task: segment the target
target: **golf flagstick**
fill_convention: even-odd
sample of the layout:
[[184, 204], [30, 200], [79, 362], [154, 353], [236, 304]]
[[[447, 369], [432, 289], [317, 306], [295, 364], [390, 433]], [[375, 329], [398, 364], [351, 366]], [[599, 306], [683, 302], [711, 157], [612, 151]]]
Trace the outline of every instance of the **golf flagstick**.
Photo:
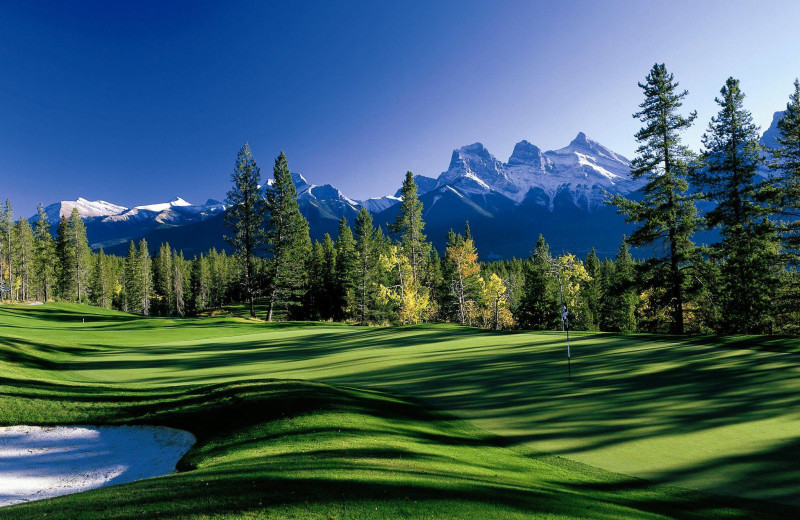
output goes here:
[[562, 310], [562, 321], [565, 327], [566, 335], [567, 352], [568, 364], [568, 380], [572, 381], [571, 380], [571, 358], [569, 338], [569, 330], [568, 315], [567, 310], [565, 305], [563, 305]]

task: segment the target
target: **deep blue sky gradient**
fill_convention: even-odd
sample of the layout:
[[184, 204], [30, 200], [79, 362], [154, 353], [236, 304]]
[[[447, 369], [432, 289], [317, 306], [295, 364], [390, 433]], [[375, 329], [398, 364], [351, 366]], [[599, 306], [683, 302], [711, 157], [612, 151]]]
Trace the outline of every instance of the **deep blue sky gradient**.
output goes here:
[[688, 144], [698, 149], [700, 136], [716, 110], [713, 99], [728, 76], [739, 77], [757, 123], [767, 128], [773, 112], [784, 108], [795, 77], [800, 76], [800, 2], [667, 1], [461, 2], [284, 2], [39, 2], [0, 2], [0, 199], [10, 198], [20, 214], [31, 215], [37, 203], [77, 198], [102, 199], [127, 206], [164, 201], [179, 195], [194, 203], [224, 197], [237, 150], [248, 140], [266, 177], [279, 150], [286, 151], [290, 166], [314, 183], [333, 183], [353, 199], [394, 193], [406, 170], [435, 177], [447, 167], [452, 149], [480, 140], [501, 160], [507, 160], [516, 141], [526, 139], [546, 150], [565, 146], [579, 131], [631, 158], [638, 124], [631, 116], [641, 99], [640, 82], [654, 62], [664, 62], [690, 94], [686, 107], [699, 110], [699, 122], [687, 136]]

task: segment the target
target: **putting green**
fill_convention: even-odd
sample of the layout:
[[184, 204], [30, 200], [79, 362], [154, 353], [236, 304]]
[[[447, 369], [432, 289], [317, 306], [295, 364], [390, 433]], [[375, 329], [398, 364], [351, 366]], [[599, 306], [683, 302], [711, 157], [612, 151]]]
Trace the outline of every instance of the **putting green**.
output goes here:
[[[719, 348], [713, 338], [669, 338], [640, 335], [572, 334], [573, 380], [568, 382], [563, 333], [497, 333], [446, 325], [388, 328], [363, 328], [334, 325], [271, 325], [234, 319], [175, 320], [145, 319], [77, 306], [49, 304], [41, 307], [0, 307], [1, 340], [15, 356], [33, 355], [56, 368], [52, 377], [75, 382], [114, 382], [146, 388], [268, 378], [318, 380], [329, 384], [367, 386], [415, 396], [519, 444], [620, 473], [691, 488], [800, 506], [800, 361], [796, 354], [737, 348]], [[791, 339], [762, 339], [761, 346], [773, 349], [795, 349]], [[748, 338], [749, 345], [760, 344], [758, 339]]]

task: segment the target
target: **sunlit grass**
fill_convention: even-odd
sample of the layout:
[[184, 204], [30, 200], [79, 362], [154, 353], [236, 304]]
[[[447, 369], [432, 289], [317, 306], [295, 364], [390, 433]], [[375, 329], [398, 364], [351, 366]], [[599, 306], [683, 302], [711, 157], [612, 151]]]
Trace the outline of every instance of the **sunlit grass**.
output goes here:
[[[183, 459], [181, 474], [0, 510], [0, 517], [97, 518], [162, 517], [235, 518], [510, 518], [591, 516], [600, 518], [796, 516], [796, 510], [658, 486], [530, 450], [538, 447], [604, 467], [626, 466], [628, 475], [648, 472], [667, 482], [698, 482], [707, 489], [736, 492], [737, 478], [749, 477], [742, 485], [763, 498], [783, 500], [797, 494], [798, 371], [795, 356], [715, 347], [711, 341], [589, 334], [574, 336], [574, 381], [567, 382], [562, 334], [499, 334], [453, 326], [365, 328], [313, 324], [269, 325], [233, 317], [195, 320], [147, 319], [80, 306], [50, 304], [38, 307], [0, 306], [0, 424], [109, 424], [134, 422], [187, 428], [198, 436], [198, 445]], [[484, 430], [393, 392], [411, 395], [472, 420]], [[296, 381], [264, 381], [268, 378], [318, 380], [334, 385]]]

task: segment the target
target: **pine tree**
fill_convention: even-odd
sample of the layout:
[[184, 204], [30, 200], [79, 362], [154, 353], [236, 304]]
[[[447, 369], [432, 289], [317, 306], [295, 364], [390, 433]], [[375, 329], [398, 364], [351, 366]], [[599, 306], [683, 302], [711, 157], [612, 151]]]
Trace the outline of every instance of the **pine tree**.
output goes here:
[[109, 259], [105, 254], [102, 246], [98, 253], [93, 256], [93, 262], [89, 288], [90, 299], [93, 305], [105, 308], [111, 308], [113, 296], [113, 288], [109, 282], [110, 276], [110, 264]]
[[287, 312], [290, 316], [297, 311], [298, 304], [302, 301], [306, 287], [307, 269], [307, 261], [311, 247], [308, 223], [300, 212], [297, 200], [297, 194], [285, 156], [283, 152], [276, 158], [273, 170], [274, 183], [266, 189], [267, 210], [266, 229], [266, 241], [272, 256], [270, 268], [270, 300], [267, 321], [272, 321], [275, 310], [280, 309]]
[[137, 304], [141, 299], [139, 295], [141, 288], [137, 282], [137, 261], [138, 255], [135, 244], [132, 240], [129, 244], [128, 253], [124, 264], [123, 287], [124, 298], [123, 299], [123, 310], [126, 312], [136, 312]]
[[324, 290], [323, 271], [324, 262], [321, 245], [318, 241], [314, 241], [310, 252], [308, 272], [308, 279], [309, 289], [306, 294], [304, 305], [306, 315], [309, 320], [322, 320], [320, 304], [321, 297]]
[[185, 317], [185, 297], [187, 286], [187, 277], [188, 266], [182, 252], [173, 251], [172, 260], [172, 266], [173, 270], [172, 277], [173, 286], [172, 290], [174, 310], [174, 314], [181, 317]]
[[153, 278], [153, 294], [156, 302], [152, 307], [156, 310], [157, 314], [165, 316], [171, 314], [174, 306], [173, 257], [171, 247], [166, 243], [162, 243], [152, 264]]
[[139, 249], [135, 259], [135, 272], [134, 277], [135, 283], [138, 287], [138, 300], [136, 308], [139, 313], [146, 316], [150, 315], [151, 298], [153, 293], [152, 282], [152, 262], [146, 240], [142, 238], [139, 243]]
[[526, 264], [525, 278], [520, 301], [515, 318], [521, 328], [525, 329], [540, 330], [554, 329], [558, 326], [560, 318], [556, 294], [558, 290], [551, 272], [551, 259], [548, 246], [543, 236], [539, 235], [535, 250]]
[[455, 248], [463, 239], [451, 228], [448, 232], [445, 245], [445, 254], [441, 262], [442, 281], [439, 290], [436, 295], [438, 302], [440, 319], [449, 322], [461, 322], [461, 309], [460, 300], [454, 284], [458, 276], [456, 265], [447, 253], [448, 248]]
[[399, 250], [389, 256], [396, 259], [394, 273], [400, 289], [401, 301], [400, 312], [404, 323], [416, 323], [428, 315], [430, 299], [429, 289], [423, 284], [430, 247], [423, 232], [425, 224], [422, 218], [423, 207], [417, 195], [417, 187], [412, 174], [409, 170], [401, 188], [401, 196], [403, 200], [400, 206], [400, 211], [395, 222], [390, 228], [391, 232], [399, 235]]
[[71, 256], [73, 263], [71, 267], [73, 277], [77, 291], [77, 301], [80, 302], [86, 297], [86, 288], [89, 271], [90, 249], [89, 249], [85, 226], [77, 208], [73, 208], [69, 221], [69, 247], [72, 251]]
[[662, 64], [655, 64], [646, 78], [646, 84], [638, 83], [645, 93], [645, 99], [635, 117], [645, 124], [635, 135], [638, 144], [637, 157], [631, 162], [631, 176], [635, 179], [646, 179], [647, 183], [642, 190], [644, 197], [639, 203], [617, 195], [612, 201], [626, 217], [627, 222], [641, 224], [628, 239], [629, 244], [635, 246], [659, 244], [667, 254], [652, 264], [657, 268], [663, 265], [668, 266], [669, 301], [672, 308], [673, 331], [680, 334], [684, 333], [685, 266], [694, 248], [691, 238], [699, 224], [695, 203], [696, 195], [687, 194], [689, 167], [691, 153], [681, 142], [680, 134], [690, 127], [697, 115], [694, 111], [687, 117], [677, 113], [689, 91], [678, 91], [678, 84]]
[[769, 165], [774, 175], [765, 188], [766, 199], [770, 202], [771, 208], [774, 213], [788, 220], [782, 224], [781, 229], [785, 249], [792, 255], [791, 261], [796, 264], [800, 262], [800, 80], [796, 79], [794, 83], [794, 91], [791, 95], [783, 116], [777, 123], [779, 134], [777, 138], [778, 148], [770, 150], [773, 160]]
[[600, 321], [600, 305], [603, 295], [602, 291], [601, 270], [601, 263], [593, 247], [585, 260], [585, 269], [590, 279], [583, 285], [583, 299], [586, 305], [587, 316], [584, 324], [585, 330], [598, 330]]
[[63, 299], [70, 300], [73, 298], [76, 290], [76, 284], [73, 267], [75, 263], [74, 257], [75, 249], [71, 247], [70, 236], [70, 226], [66, 216], [61, 215], [58, 226], [55, 246], [56, 256], [56, 273], [59, 297]]
[[267, 206], [260, 188], [261, 180], [260, 170], [250, 150], [249, 146], [246, 142], [238, 154], [234, 170], [231, 176], [233, 187], [227, 194], [227, 201], [231, 206], [225, 214], [225, 223], [233, 234], [224, 238], [233, 246], [236, 256], [242, 261], [244, 278], [243, 287], [249, 303], [251, 317], [255, 318], [255, 307], [254, 303], [257, 289], [254, 259], [263, 248], [266, 242], [266, 235], [263, 227], [267, 212]]
[[53, 298], [52, 290], [55, 284], [56, 264], [55, 243], [50, 231], [50, 225], [42, 204], [38, 205], [38, 217], [35, 225], [34, 234], [34, 270], [36, 274], [36, 288], [37, 300], [46, 301]]
[[618, 250], [612, 270], [608, 274], [608, 288], [606, 292], [605, 313], [607, 319], [602, 330], [629, 333], [638, 331], [638, 322], [636, 314], [639, 303], [639, 297], [636, 285], [636, 265], [631, 255], [625, 237]]
[[16, 288], [18, 300], [23, 301], [30, 300], [34, 277], [34, 237], [30, 224], [27, 219], [20, 218], [15, 225], [14, 230], [14, 257]]
[[412, 274], [412, 283], [418, 288], [420, 284], [420, 275], [424, 269], [424, 264], [427, 259], [430, 246], [426, 241], [426, 237], [423, 233], [425, 224], [422, 218], [423, 207], [417, 195], [417, 187], [413, 177], [413, 173], [408, 171], [401, 189], [401, 196], [403, 200], [396, 221], [392, 227], [391, 231], [398, 234], [403, 252], [408, 259]]
[[0, 255], [0, 282], [4, 281], [10, 290], [10, 298], [13, 302], [15, 293], [14, 286], [13, 245], [13, 231], [14, 227], [13, 208], [11, 202], [7, 199], [2, 207], [0, 207], [0, 242], [2, 242], [2, 255]]
[[696, 174], [697, 183], [704, 189], [705, 198], [716, 202], [716, 207], [706, 214], [708, 227], [720, 227], [722, 241], [714, 246], [714, 254], [722, 260], [724, 332], [745, 332], [752, 333], [769, 332], [771, 325], [771, 305], [777, 288], [778, 258], [779, 248], [775, 225], [766, 217], [769, 211], [761, 202], [765, 196], [755, 179], [761, 162], [758, 127], [752, 123], [752, 116], [743, 106], [744, 95], [737, 79], [729, 78], [721, 90], [721, 97], [714, 99], [720, 107], [719, 115], [712, 118], [703, 140], [702, 166]]
[[190, 286], [191, 290], [192, 313], [196, 315], [200, 312], [206, 309], [209, 299], [208, 295], [209, 289], [209, 273], [208, 262], [202, 252], [199, 257], [195, 257], [192, 263]]
[[357, 258], [355, 244], [352, 232], [345, 217], [339, 220], [338, 237], [336, 243], [336, 301], [335, 305], [336, 319], [342, 320], [355, 312], [355, 290], [357, 282]]
[[369, 212], [362, 206], [355, 222], [355, 233], [357, 260], [357, 312], [359, 323], [365, 326], [374, 316], [377, 281], [377, 267], [380, 253], [375, 239], [376, 231], [373, 225], [373, 219]]
[[218, 253], [214, 247], [208, 253], [207, 257], [209, 280], [209, 305], [215, 308], [220, 309], [226, 300], [228, 293], [228, 281], [227, 256], [224, 250]]

